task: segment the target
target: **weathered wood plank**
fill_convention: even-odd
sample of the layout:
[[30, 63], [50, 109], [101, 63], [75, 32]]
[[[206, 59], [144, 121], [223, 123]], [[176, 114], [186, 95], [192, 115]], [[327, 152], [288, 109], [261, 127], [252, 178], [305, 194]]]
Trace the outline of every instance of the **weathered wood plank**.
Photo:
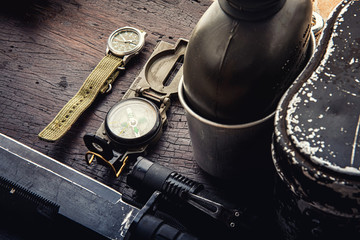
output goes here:
[[[202, 14], [212, 1], [184, 1], [107, 1], [103, 2], [93, 1], [38, 1], [30, 2], [19, 12], [15, 3], [9, 11], [1, 15], [0, 41], [1, 63], [1, 118], [1, 131], [45, 153], [80, 169], [93, 171], [93, 167], [89, 167], [84, 164], [83, 155], [86, 150], [82, 141], [82, 136], [87, 132], [92, 132], [97, 129], [109, 108], [120, 99], [142, 67], [158, 41], [163, 40], [173, 43], [180, 37], [189, 38], [191, 31]], [[148, 33], [146, 46], [143, 52], [133, 60], [115, 84], [113, 92], [106, 96], [99, 97], [94, 105], [79, 120], [64, 139], [54, 144], [42, 142], [37, 139], [37, 134], [56, 114], [67, 101], [77, 92], [83, 81], [104, 55], [108, 35], [114, 30], [125, 25], [138, 27]]]
[[[88, 166], [84, 159], [84, 155], [87, 150], [81, 138], [88, 132], [93, 133], [97, 130], [107, 112], [123, 95], [140, 71], [159, 40], [175, 43], [179, 38], [190, 38], [191, 32], [199, 19], [213, 1], [209, 0], [123, 0], [108, 0], [104, 1], [88, 0], [68, 0], [64, 1], [48, 0], [19, 1], [14, 0], [4, 5], [0, 11], [0, 132], [36, 149], [124, 193], [132, 193], [126, 186], [123, 178], [116, 179], [108, 168], [101, 165]], [[144, 51], [133, 59], [115, 83], [111, 94], [99, 96], [95, 103], [80, 118], [66, 135], [56, 143], [49, 143], [39, 140], [37, 135], [54, 117], [61, 108], [78, 90], [88, 75], [104, 55], [108, 36], [112, 31], [123, 26], [133, 26], [148, 32], [147, 40]], [[150, 160], [160, 163], [206, 185], [211, 191], [221, 194], [227, 194], [229, 199], [238, 200], [239, 193], [245, 193], [240, 189], [233, 189], [227, 192], [222, 183], [204, 174], [194, 162], [191, 143], [184, 111], [176, 97], [168, 113], [169, 123], [161, 139], [147, 155]], [[255, 193], [258, 189], [248, 190], [247, 194]]]

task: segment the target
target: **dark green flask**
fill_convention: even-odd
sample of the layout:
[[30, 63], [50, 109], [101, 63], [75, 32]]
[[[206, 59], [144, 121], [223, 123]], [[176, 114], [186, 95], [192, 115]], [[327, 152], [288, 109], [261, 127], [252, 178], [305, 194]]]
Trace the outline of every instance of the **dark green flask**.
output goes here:
[[281, 96], [305, 66], [307, 62], [306, 58], [311, 34], [312, 0], [218, 0], [213, 3], [202, 17], [196, 26], [189, 41], [185, 57], [183, 74], [184, 94], [191, 108], [201, 116], [211, 121], [226, 124], [241, 124], [256, 121], [273, 113]]

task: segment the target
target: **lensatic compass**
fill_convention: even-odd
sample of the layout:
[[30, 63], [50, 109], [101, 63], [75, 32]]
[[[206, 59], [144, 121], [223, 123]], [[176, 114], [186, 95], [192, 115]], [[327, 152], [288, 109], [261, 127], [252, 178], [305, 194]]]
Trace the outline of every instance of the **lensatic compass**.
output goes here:
[[[107, 114], [105, 119], [95, 134], [86, 134], [84, 137], [85, 144], [89, 150], [86, 154], [86, 160], [88, 164], [91, 164], [95, 158], [100, 159], [99, 163], [104, 163], [111, 167], [117, 178], [123, 169], [129, 156], [143, 153], [148, 147], [157, 142], [163, 131], [163, 127], [167, 122], [166, 112], [170, 106], [171, 99], [170, 98], [173, 94], [177, 94], [178, 85], [182, 75], [182, 65], [187, 44], [187, 40], [181, 39], [174, 46], [163, 41], [159, 42], [154, 51], [138, 76], [124, 95], [122, 99], [111, 108]], [[127, 31], [114, 34], [109, 39], [117, 50], [121, 51], [129, 49], [136, 43], [136, 36]]]
[[111, 140], [121, 145], [131, 147], [137, 145], [142, 145], [150, 140], [161, 130], [161, 118], [160, 113], [155, 104], [144, 98], [135, 97], [137, 98], [133, 98], [127, 99], [116, 104], [108, 113], [105, 120], [105, 128], [108, 135]]

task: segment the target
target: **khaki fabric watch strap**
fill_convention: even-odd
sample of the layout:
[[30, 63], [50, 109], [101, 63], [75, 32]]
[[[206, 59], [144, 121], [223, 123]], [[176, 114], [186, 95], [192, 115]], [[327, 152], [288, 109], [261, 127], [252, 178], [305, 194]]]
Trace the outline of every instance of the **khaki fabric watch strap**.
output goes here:
[[109, 54], [104, 57], [90, 74], [74, 97], [65, 105], [51, 122], [40, 132], [38, 136], [40, 139], [52, 142], [57, 140], [63, 136], [71, 127], [85, 110], [92, 104], [99, 92], [105, 92], [109, 84], [113, 82], [119, 73], [118, 68], [123, 62], [121, 58]]

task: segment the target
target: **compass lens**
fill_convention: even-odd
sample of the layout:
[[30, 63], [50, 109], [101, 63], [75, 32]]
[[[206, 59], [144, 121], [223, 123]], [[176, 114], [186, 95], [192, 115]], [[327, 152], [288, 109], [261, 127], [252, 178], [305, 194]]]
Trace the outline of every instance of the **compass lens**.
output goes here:
[[134, 98], [122, 101], [115, 105], [109, 112], [106, 118], [105, 126], [108, 133], [110, 137], [116, 141], [121, 142], [133, 140], [138, 140], [142, 142], [153, 136], [157, 131], [160, 126], [160, 118], [158, 110], [155, 105], [148, 101], [144, 99], [140, 98]]

